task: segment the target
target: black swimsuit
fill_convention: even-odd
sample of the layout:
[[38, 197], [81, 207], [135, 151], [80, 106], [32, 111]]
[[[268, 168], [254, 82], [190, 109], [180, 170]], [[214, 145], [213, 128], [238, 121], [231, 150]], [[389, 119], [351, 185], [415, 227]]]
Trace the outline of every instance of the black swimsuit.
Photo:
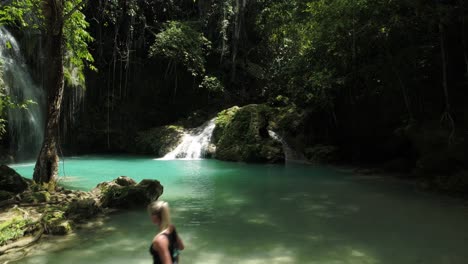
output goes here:
[[[168, 238], [169, 242], [169, 250], [171, 257], [173, 263], [176, 263], [177, 257], [174, 253], [176, 248], [175, 249], [175, 244], [177, 241], [177, 234], [175, 228], [174, 229], [170, 234], [164, 233], [161, 234], [165, 236]], [[150, 247], [150, 254], [152, 255], [153, 259], [153, 264], [162, 264], [162, 262], [157, 251], [153, 249], [153, 244], [151, 244]]]

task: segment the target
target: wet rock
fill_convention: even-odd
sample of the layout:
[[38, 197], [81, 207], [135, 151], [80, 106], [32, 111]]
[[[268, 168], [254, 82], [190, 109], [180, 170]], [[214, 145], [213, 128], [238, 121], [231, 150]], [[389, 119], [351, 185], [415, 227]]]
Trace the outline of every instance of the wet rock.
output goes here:
[[72, 231], [72, 227], [71, 222], [67, 220], [66, 215], [66, 214], [63, 210], [63, 208], [52, 208], [45, 211], [42, 221], [42, 225], [44, 226], [44, 229], [47, 234], [58, 235], [65, 235]]
[[135, 152], [143, 154], [149, 154], [161, 157], [173, 150], [179, 145], [181, 141], [184, 134], [184, 128], [180, 126], [172, 125], [167, 125], [165, 126], [157, 127], [149, 130], [138, 133], [136, 140], [135, 148]]
[[50, 197], [51, 197], [50, 193], [46, 191], [39, 191], [41, 192], [36, 192], [32, 195], [37, 199], [38, 202], [48, 202], [50, 201]]
[[213, 144], [209, 144], [206, 150], [206, 153], [205, 154], [206, 158], [211, 158], [215, 156], [216, 150], [216, 146]]
[[162, 194], [164, 189], [158, 180], [144, 179], [137, 185], [137, 188], [144, 190], [149, 201], [154, 201], [158, 199]]
[[71, 232], [72, 230], [71, 224], [70, 221], [66, 221], [66, 220], [64, 221], [55, 221], [51, 223], [51, 225], [48, 230], [48, 233], [54, 235], [65, 235]]
[[101, 209], [98, 203], [93, 199], [88, 199], [76, 200], [72, 200], [69, 204], [67, 208], [65, 213], [68, 218], [79, 221], [91, 218], [101, 212]]
[[132, 179], [126, 176], [121, 176], [116, 179], [115, 180], [116, 184], [117, 184], [121, 186], [127, 186], [136, 185], [136, 182]]
[[273, 110], [269, 107], [265, 105], [248, 105], [241, 108], [232, 108], [219, 113], [216, 122], [216, 127], [213, 136], [214, 143], [216, 144], [216, 153], [215, 158], [228, 161], [238, 161], [268, 163], [281, 163], [285, 161], [285, 157], [281, 143], [270, 137], [268, 133], [269, 122], [272, 118], [273, 114]]
[[19, 193], [25, 191], [28, 187], [28, 181], [24, 178], [20, 176], [17, 172], [6, 165], [0, 165], [0, 190], [6, 191], [14, 193]]
[[[114, 181], [101, 183], [94, 189], [92, 191], [99, 199], [102, 207], [119, 208], [126, 208], [141, 207], [158, 198], [163, 193], [163, 188], [159, 181], [155, 180], [142, 180], [139, 184], [123, 185], [118, 184], [119, 179], [112, 180]], [[128, 182], [123, 183], [127, 184]]]

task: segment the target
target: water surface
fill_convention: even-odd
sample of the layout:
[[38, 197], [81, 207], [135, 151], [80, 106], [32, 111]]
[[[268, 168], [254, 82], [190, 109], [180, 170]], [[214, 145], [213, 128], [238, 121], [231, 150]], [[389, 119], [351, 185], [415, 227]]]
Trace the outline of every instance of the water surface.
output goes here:
[[[362, 177], [337, 169], [306, 165], [255, 165], [207, 160], [155, 160], [144, 157], [112, 156], [84, 156], [66, 159], [60, 167], [63, 185], [77, 189], [89, 190], [99, 183], [124, 175], [140, 180], [146, 178], [160, 180], [165, 189], [161, 198], [170, 202], [173, 220], [186, 245], [181, 257], [181, 263], [248, 263], [375, 264], [468, 264], [468, 209], [461, 203], [452, 199], [418, 192], [410, 185], [391, 179]], [[44, 244], [43, 249], [18, 263], [152, 263], [148, 249], [156, 230], [143, 209], [111, 215], [98, 229], [82, 230], [51, 245]], [[24, 176], [31, 177], [33, 164], [24, 164], [12, 166]]]

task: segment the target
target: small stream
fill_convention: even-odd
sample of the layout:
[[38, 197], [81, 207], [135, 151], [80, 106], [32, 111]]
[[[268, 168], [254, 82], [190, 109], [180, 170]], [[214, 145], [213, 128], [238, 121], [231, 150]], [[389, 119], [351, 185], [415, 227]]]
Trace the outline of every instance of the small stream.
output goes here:
[[[342, 170], [317, 166], [293, 164], [283, 165], [257, 165], [223, 162], [212, 160], [155, 160], [144, 157], [114, 156], [84, 156], [69, 158], [60, 166], [62, 175], [65, 167], [66, 177], [62, 177], [62, 184], [72, 188], [88, 190], [100, 182], [110, 180], [123, 174], [137, 180], [151, 178], [160, 180], [165, 189], [162, 199], [170, 202], [173, 220], [187, 247], [181, 255], [181, 263], [202, 264], [221, 263], [255, 263], [368, 264], [468, 264], [468, 210], [459, 200], [418, 192], [413, 186], [390, 178], [361, 176]], [[117, 213], [103, 220], [99, 227], [79, 230], [74, 235], [55, 239], [40, 246], [40, 250], [33, 250], [30, 256], [17, 262], [34, 264], [77, 263], [152, 263], [148, 250], [150, 242], [156, 232], [144, 210]], [[29, 178], [32, 173], [33, 164], [13, 165], [18, 172]]]

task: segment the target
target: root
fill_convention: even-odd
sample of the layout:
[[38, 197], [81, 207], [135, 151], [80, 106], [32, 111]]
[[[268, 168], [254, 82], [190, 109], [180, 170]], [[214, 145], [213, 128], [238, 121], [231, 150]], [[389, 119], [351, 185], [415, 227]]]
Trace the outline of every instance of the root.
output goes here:
[[43, 234], [44, 233], [44, 229], [45, 228], [41, 227], [34, 237], [30, 238], [26, 238], [10, 244], [0, 247], [0, 255], [2, 255], [6, 253], [10, 253], [8, 251], [16, 250], [20, 250], [25, 247], [27, 247], [38, 241]]

